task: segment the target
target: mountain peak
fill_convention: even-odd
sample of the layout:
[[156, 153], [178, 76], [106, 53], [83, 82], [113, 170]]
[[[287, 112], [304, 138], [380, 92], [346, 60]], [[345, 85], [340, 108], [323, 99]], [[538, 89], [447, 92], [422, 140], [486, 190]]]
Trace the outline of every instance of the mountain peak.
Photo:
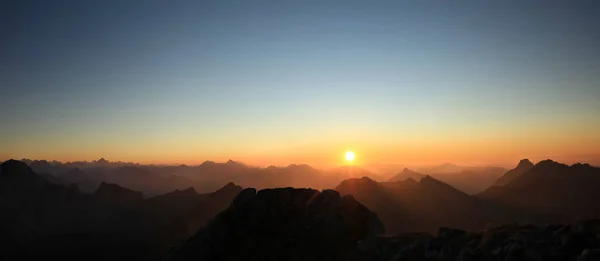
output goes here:
[[215, 163], [214, 161], [206, 160], [208, 161], [204, 161], [200, 166], [205, 166], [214, 165]]
[[389, 182], [394, 182], [403, 181], [409, 178], [411, 178], [416, 181], [421, 179], [424, 175], [409, 169], [405, 167], [402, 171], [394, 176], [390, 179], [389, 178]]
[[239, 186], [232, 182], [227, 183], [224, 187], [223, 187], [218, 190], [218, 191], [231, 190], [240, 190], [241, 192], [242, 188], [242, 187]]
[[522, 159], [515, 168], [508, 171], [503, 175], [496, 180], [492, 185], [492, 187], [504, 186], [508, 184], [512, 181], [518, 178], [530, 170], [534, 167], [533, 163], [527, 159]]
[[[326, 258], [317, 258], [324, 260], [340, 260], [354, 249], [359, 241], [384, 232], [384, 228], [376, 214], [351, 197], [341, 197], [337, 191], [329, 190], [320, 191], [309, 189], [278, 188], [260, 190], [257, 194], [255, 189], [246, 189], [237, 196], [233, 203], [187, 241], [182, 247], [170, 252], [170, 260], [236, 260], [240, 259], [259, 260], [276, 260], [283, 259], [308, 260], [327, 254]], [[255, 246], [251, 248], [239, 248], [240, 245], [251, 245]], [[261, 244], [255, 244], [258, 237]], [[214, 249], [218, 249], [218, 256]]]
[[33, 174], [33, 172], [31, 168], [25, 163], [21, 161], [20, 161], [12, 159], [9, 160], [4, 162], [1, 166], [1, 172], [3, 176], [9, 175], [13, 176], [20, 175], [26, 175]]
[[530, 168], [534, 166], [534, 164], [528, 159], [523, 159], [518, 163], [517, 168]]
[[359, 179], [363, 182], [377, 183], [375, 181], [370, 178], [366, 176], [363, 177]]
[[182, 193], [197, 194], [196, 190], [192, 187], [189, 187], [189, 188], [182, 190], [181, 191]]
[[568, 167], [567, 165], [556, 162], [550, 159], [549, 159], [538, 162], [539, 163], [535, 164], [535, 167], [540, 168], [553, 168]]
[[342, 181], [336, 188], [336, 190], [341, 191], [354, 191], [359, 188], [366, 191], [371, 191], [379, 189], [380, 185], [378, 183], [367, 177], [364, 177], [360, 178], [353, 178]]
[[590, 164], [586, 163], [578, 163], [580, 162], [577, 163], [572, 165], [571, 167], [576, 168], [588, 168], [593, 167]]

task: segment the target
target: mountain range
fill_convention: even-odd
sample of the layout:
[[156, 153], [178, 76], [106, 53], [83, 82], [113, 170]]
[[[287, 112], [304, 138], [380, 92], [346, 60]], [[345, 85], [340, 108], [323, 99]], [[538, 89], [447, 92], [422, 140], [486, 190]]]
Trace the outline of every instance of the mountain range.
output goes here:
[[[576, 223], [580, 220], [600, 218], [596, 200], [600, 195], [600, 169], [586, 164], [565, 165], [547, 159], [535, 164], [523, 159], [515, 168], [504, 173], [481, 193], [470, 195], [434, 177], [406, 169], [388, 181], [360, 168], [344, 167], [327, 172], [317, 170], [307, 165], [292, 165], [285, 167], [254, 168], [232, 161], [224, 163], [206, 162], [199, 167], [177, 166], [148, 166], [100, 161], [75, 167], [48, 162], [25, 162], [10, 160], [0, 166], [0, 238], [3, 254], [10, 259], [59, 258], [65, 260], [164, 260], [208, 259], [213, 260], [261, 259], [324, 260], [406, 260], [454, 260], [460, 256], [464, 260], [503, 260], [519, 251], [534, 251], [539, 257], [513, 260], [563, 260], [595, 256], [598, 239], [593, 239], [600, 222]], [[136, 185], [154, 193], [174, 185], [167, 180], [186, 180], [214, 182], [227, 179], [282, 188], [245, 189], [231, 182], [210, 193], [199, 194], [194, 187], [176, 188], [157, 196], [122, 184]], [[286, 184], [334, 184], [335, 190], [320, 190], [290, 186]], [[99, 183], [92, 191], [81, 191], [78, 184]], [[538, 244], [560, 240], [559, 247]], [[489, 259], [466, 259], [466, 255], [484, 257]], [[144, 177], [150, 180], [140, 185], [135, 183]], [[507, 225], [517, 222], [536, 226]], [[160, 181], [166, 182], [167, 186], [156, 188]], [[379, 178], [360, 177], [366, 173]], [[46, 172], [38, 173], [30, 165]], [[465, 231], [482, 231], [479, 235]], [[423, 233], [438, 234], [435, 238]]]
[[0, 240], [4, 256], [11, 260], [27, 260], [41, 258], [100, 260], [116, 259], [151, 260], [160, 260], [170, 248], [181, 243], [202, 226], [216, 214], [227, 207], [231, 201], [243, 188], [230, 183], [214, 193], [198, 194], [192, 189], [176, 191], [160, 196], [144, 199], [142, 193], [113, 184], [102, 183], [92, 195], [80, 192], [76, 185], [65, 186], [51, 183], [35, 173], [29, 166], [22, 162], [11, 160], [2, 163], [0, 169]]
[[271, 166], [264, 168], [250, 166], [232, 160], [222, 163], [207, 161], [197, 166], [189, 166], [183, 165], [173, 166], [142, 165], [133, 163], [111, 162], [102, 158], [96, 161], [88, 162], [63, 163], [57, 161], [35, 160], [24, 160], [33, 170], [54, 183], [65, 185], [76, 183], [82, 191], [91, 193], [103, 182], [112, 183], [135, 190], [140, 191], [149, 196], [160, 195], [178, 189], [185, 189], [191, 187], [200, 192], [211, 192], [230, 182], [246, 187], [263, 188], [286, 187], [303, 187], [319, 189], [333, 188], [342, 181], [349, 178], [368, 176], [378, 180], [383, 180], [382, 176], [357, 166], [344, 166], [327, 170], [319, 170], [304, 164], [293, 164], [283, 167]]
[[600, 217], [600, 209], [596, 201], [600, 196], [600, 169], [586, 164], [575, 164], [570, 166], [549, 160], [543, 160], [532, 167], [526, 162], [522, 161], [517, 167], [504, 175], [497, 184], [505, 184], [492, 186], [476, 196], [480, 198], [505, 205], [514, 206], [549, 215], [555, 215], [561, 222], [570, 222], [589, 217]]

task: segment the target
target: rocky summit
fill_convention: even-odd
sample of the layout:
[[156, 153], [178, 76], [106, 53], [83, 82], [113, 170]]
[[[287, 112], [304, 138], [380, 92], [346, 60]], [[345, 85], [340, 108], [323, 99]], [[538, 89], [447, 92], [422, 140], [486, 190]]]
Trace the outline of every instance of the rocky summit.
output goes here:
[[218, 215], [214, 219], [179, 248], [172, 251], [169, 260], [338, 260], [347, 259], [359, 242], [384, 232], [383, 226], [376, 215], [351, 196], [341, 197], [337, 191], [331, 190], [318, 191], [310, 189], [283, 188], [262, 190], [257, 193], [255, 189], [249, 188], [241, 192], [234, 200], [230, 207]]
[[338, 192], [330, 190], [319, 192], [314, 190], [286, 188], [261, 190], [257, 193], [255, 189], [250, 188], [242, 191], [229, 207], [180, 247], [172, 250], [167, 260], [291, 260], [404, 261], [569, 261], [600, 260], [600, 220], [589, 220], [569, 225], [547, 225], [543, 226], [512, 224], [487, 229], [482, 232], [473, 232], [445, 227], [439, 228], [436, 235], [425, 233], [404, 233], [393, 236], [383, 236], [383, 227], [376, 215], [350, 196], [340, 197]]
[[349, 260], [372, 260], [419, 261], [423, 260], [434, 261], [448, 260], [467, 261], [566, 261], [595, 261], [600, 260], [600, 220], [587, 220], [571, 226], [555, 225], [540, 226], [512, 224], [499, 227], [480, 233], [471, 233], [461, 230], [446, 228], [440, 228], [437, 236], [426, 234], [406, 234], [384, 238], [373, 238], [363, 241]]

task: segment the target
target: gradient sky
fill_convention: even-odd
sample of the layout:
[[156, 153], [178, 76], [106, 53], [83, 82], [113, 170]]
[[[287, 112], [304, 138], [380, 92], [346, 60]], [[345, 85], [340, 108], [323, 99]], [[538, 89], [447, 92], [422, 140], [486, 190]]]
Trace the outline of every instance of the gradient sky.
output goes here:
[[147, 163], [197, 163], [207, 160], [237, 160], [256, 165], [303, 163], [324, 166], [341, 164], [345, 149], [355, 150], [358, 164], [389, 163], [415, 164], [449, 162], [469, 164], [512, 164], [524, 156], [534, 160], [550, 158], [566, 162], [585, 161], [600, 163], [600, 4], [596, 1], [524, 4], [519, 2], [492, 1], [325, 1], [220, 1], [1, 1], [0, 8], [0, 159], [25, 158], [69, 160], [90, 160], [100, 158]]

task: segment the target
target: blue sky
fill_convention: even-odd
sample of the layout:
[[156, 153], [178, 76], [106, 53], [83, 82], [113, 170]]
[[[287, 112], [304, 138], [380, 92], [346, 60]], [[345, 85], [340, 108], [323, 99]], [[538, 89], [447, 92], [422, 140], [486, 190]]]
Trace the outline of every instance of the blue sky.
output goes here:
[[[67, 160], [93, 159], [98, 157], [147, 162], [198, 162], [203, 160], [234, 158], [258, 164], [301, 161], [321, 163], [343, 155], [336, 151], [352, 148], [368, 162], [402, 162], [426, 158], [431, 161], [462, 161], [473, 156], [479, 162], [509, 161], [524, 156], [543, 157], [600, 154], [600, 86], [600, 5], [589, 0], [576, 3], [540, 3], [460, 1], [177, 1], [14, 1], [0, 5], [3, 40], [0, 47], [0, 157], [39, 157]], [[494, 146], [506, 144], [494, 155]], [[443, 153], [431, 153], [441, 145]]]

